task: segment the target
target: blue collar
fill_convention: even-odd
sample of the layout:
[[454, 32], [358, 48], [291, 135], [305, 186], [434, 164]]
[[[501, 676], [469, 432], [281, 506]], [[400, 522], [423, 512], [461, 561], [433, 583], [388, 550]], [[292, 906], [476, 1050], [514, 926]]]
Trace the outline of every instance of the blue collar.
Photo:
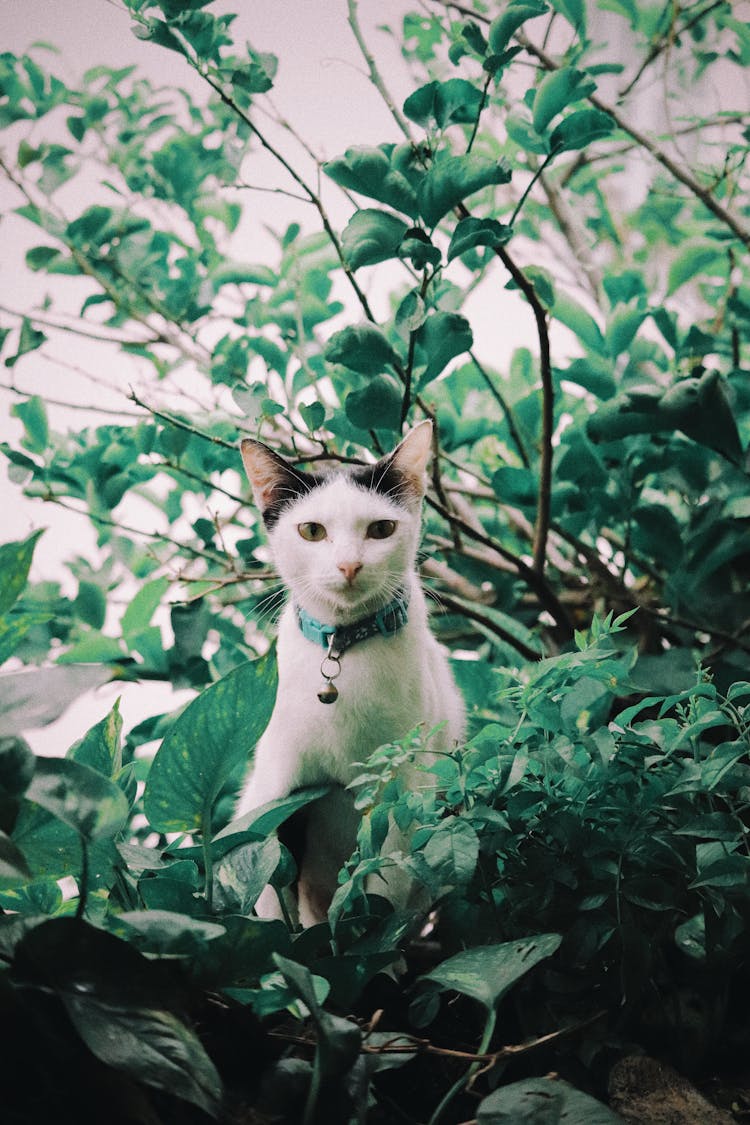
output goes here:
[[349, 624], [335, 625], [326, 625], [319, 622], [299, 606], [294, 606], [299, 627], [304, 637], [324, 649], [341, 655], [348, 648], [361, 641], [377, 635], [388, 637], [394, 635], [407, 623], [409, 596], [407, 590], [402, 590], [393, 600], [372, 615]]

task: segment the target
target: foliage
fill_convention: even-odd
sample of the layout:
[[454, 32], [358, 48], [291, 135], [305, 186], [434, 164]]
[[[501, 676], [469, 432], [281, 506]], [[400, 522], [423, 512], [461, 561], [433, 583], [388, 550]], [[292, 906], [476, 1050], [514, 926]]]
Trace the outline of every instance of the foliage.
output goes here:
[[[208, 97], [154, 88], [131, 68], [92, 68], [75, 89], [40, 62], [40, 52], [0, 56], [0, 116], [9, 142], [0, 169], [19, 194], [15, 212], [41, 233], [25, 264], [81, 301], [77, 322], [63, 320], [54, 292], [41, 308], [4, 312], [0, 341], [21, 439], [2, 445], [11, 483], [26, 494], [85, 514], [96, 529], [99, 557], [68, 560], [69, 583], [27, 581], [39, 533], [0, 547], [0, 1008], [17, 1032], [3, 1061], [11, 1073], [33, 1056], [38, 1082], [20, 1092], [16, 1119], [103, 1119], [117, 1100], [124, 1120], [392, 1121], [515, 1120], [613, 1120], [599, 1100], [611, 1055], [622, 1043], [673, 1044], [676, 1059], [696, 1065], [748, 1047], [736, 1004], [746, 980], [748, 901], [747, 464], [750, 411], [743, 347], [750, 315], [747, 127], [739, 106], [722, 103], [709, 115], [690, 108], [689, 88], [747, 61], [748, 32], [728, 3], [684, 6], [516, 0], [495, 7], [437, 3], [405, 18], [400, 40], [414, 89], [398, 109], [363, 39], [355, 0], [348, 14], [375, 88], [392, 111], [395, 134], [376, 147], [356, 144], [310, 173], [263, 104], [278, 69], [273, 55], [232, 45], [232, 15], [213, 15], [207, 0], [125, 0], [142, 47], [175, 51], [205, 84]], [[437, 437], [425, 518], [425, 577], [444, 607], [433, 626], [450, 646], [473, 721], [468, 745], [434, 762], [418, 789], [405, 789], [398, 767], [430, 752], [429, 732], [418, 729], [365, 761], [352, 785], [363, 821], [326, 924], [303, 932], [252, 913], [261, 889], [294, 883], [294, 859], [276, 831], [323, 791], [302, 792], [232, 823], [232, 795], [272, 704], [275, 678], [268, 607], [275, 597], [259, 524], [240, 483], [237, 438], [256, 433], [301, 463], [355, 461], [391, 446], [407, 421], [431, 416]], [[62, 325], [117, 352], [118, 389], [131, 400], [118, 420], [59, 433], [53, 402], [20, 388], [42, 356], [60, 363]], [[182, 713], [154, 716], [124, 735], [117, 706], [61, 757], [33, 758], [21, 733], [55, 718], [76, 695], [106, 680], [162, 680], [199, 691]], [[272, 160], [300, 218], [275, 234], [273, 261], [245, 261], [248, 172], [261, 152]], [[529, 337], [507, 360], [486, 360], [475, 317], [479, 301], [497, 302], [500, 286]], [[400, 914], [372, 892], [373, 875], [399, 863], [424, 891], [425, 914]], [[682, 99], [680, 126], [664, 136], [640, 127], [645, 82], [659, 71], [669, 111]], [[62, 200], [95, 169], [104, 169], [95, 199], [72, 214]], [[388, 839], [391, 821], [407, 833], [404, 855]], [[375, 276], [389, 292], [381, 308], [369, 294]], [[537, 1077], [553, 1068], [573, 1084]]]

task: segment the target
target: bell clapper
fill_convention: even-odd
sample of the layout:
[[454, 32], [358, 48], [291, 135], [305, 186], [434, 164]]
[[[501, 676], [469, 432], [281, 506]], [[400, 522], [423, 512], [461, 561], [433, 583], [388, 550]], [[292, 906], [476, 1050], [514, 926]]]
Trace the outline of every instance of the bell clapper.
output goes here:
[[334, 634], [330, 634], [328, 644], [328, 650], [321, 664], [321, 673], [325, 682], [318, 692], [318, 699], [325, 704], [335, 703], [339, 695], [338, 689], [332, 681], [339, 676], [341, 669], [340, 654], [334, 648]]

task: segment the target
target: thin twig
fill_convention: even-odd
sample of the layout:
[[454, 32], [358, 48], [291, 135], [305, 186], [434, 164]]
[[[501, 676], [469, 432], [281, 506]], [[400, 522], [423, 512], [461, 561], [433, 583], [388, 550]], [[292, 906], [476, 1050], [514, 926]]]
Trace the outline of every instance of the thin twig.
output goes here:
[[397, 107], [380, 74], [374, 58], [369, 50], [362, 34], [358, 18], [358, 5], [357, 0], [348, 0], [348, 21], [362, 55], [368, 67], [371, 82], [380, 94], [392, 117], [407, 140], [412, 143], [413, 140], [408, 123], [401, 112]]

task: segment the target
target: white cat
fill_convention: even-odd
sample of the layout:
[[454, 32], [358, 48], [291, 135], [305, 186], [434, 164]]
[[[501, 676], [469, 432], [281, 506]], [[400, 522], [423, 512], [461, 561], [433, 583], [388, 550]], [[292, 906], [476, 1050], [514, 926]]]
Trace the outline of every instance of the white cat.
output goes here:
[[[257, 505], [263, 516], [276, 568], [291, 596], [280, 618], [278, 637], [278, 694], [270, 722], [256, 749], [252, 773], [240, 797], [237, 816], [304, 786], [334, 782], [344, 787], [353, 779], [353, 762], [362, 762], [376, 747], [401, 738], [421, 722], [428, 730], [443, 721], [445, 725], [430, 744], [435, 752], [451, 748], [463, 735], [464, 708], [445, 655], [428, 628], [425, 600], [416, 571], [421, 506], [433, 427], [428, 420], [412, 429], [394, 451], [370, 467], [341, 468], [326, 475], [302, 473], [261, 442], [244, 439], [240, 449]], [[337, 883], [337, 872], [354, 848], [357, 819], [350, 794], [340, 788], [310, 808], [298, 881], [298, 916], [304, 926], [324, 919]], [[278, 915], [275, 892], [269, 886], [255, 908], [263, 915]], [[404, 896], [393, 876], [387, 892], [392, 899]]]

